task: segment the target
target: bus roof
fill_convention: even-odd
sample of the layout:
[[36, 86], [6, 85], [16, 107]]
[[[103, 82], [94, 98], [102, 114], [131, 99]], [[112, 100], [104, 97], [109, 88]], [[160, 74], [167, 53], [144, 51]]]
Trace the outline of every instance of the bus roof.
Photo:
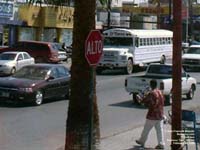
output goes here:
[[116, 28], [112, 28], [114, 29], [110, 29], [106, 30], [103, 32], [104, 36], [108, 36], [123, 37], [131, 37], [133, 36], [141, 38], [145, 38], [166, 37], [171, 37], [173, 36], [173, 32], [168, 30], [160, 29], [132, 29]]

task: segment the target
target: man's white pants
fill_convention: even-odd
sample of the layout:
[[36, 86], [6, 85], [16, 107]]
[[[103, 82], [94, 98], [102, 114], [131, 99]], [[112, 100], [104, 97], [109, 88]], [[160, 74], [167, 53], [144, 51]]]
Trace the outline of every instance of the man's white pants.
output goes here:
[[158, 144], [162, 144], [163, 146], [165, 144], [164, 139], [163, 123], [163, 120], [152, 120], [146, 119], [146, 120], [141, 136], [139, 140], [143, 145], [144, 145], [148, 137], [148, 135], [150, 131], [154, 126], [156, 131], [157, 136]]

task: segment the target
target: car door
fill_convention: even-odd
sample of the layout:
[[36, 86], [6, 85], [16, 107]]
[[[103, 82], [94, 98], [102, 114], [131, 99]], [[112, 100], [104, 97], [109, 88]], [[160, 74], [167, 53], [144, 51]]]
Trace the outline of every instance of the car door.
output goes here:
[[17, 61], [16, 65], [17, 63], [16, 69], [18, 70], [24, 66], [25, 62], [24, 63], [24, 58], [22, 54], [23, 53], [19, 53], [16, 60]]
[[182, 94], [184, 94], [188, 92], [190, 88], [189, 84], [188, 83], [188, 78], [186, 73], [184, 72], [182, 72]]
[[27, 53], [23, 53], [24, 61], [23, 66], [31, 64], [33, 64], [32, 56], [31, 58], [30, 55]]
[[64, 67], [62, 66], [58, 66], [60, 67], [57, 67], [59, 79], [60, 87], [59, 91], [61, 91], [59, 92], [63, 94], [61, 95], [68, 95], [69, 90], [70, 86], [70, 74], [68, 70]]
[[49, 71], [48, 76], [49, 76], [46, 81], [47, 82], [46, 86], [44, 90], [45, 90], [45, 98], [50, 98], [59, 96], [60, 93], [59, 88], [60, 90], [60, 85], [58, 75], [57, 69], [55, 68], [53, 68]]

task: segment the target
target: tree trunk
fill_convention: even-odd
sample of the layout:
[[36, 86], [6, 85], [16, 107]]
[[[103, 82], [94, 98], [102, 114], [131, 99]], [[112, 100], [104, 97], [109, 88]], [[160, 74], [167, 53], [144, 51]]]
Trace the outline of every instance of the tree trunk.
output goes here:
[[97, 149], [100, 136], [99, 125], [99, 120], [97, 104], [96, 95], [96, 75], [88, 64], [85, 58], [85, 41], [91, 29], [95, 29], [95, 20], [96, 0], [76, 0], [75, 3], [74, 21], [73, 34], [73, 45], [72, 43], [73, 49], [72, 59], [71, 74], [71, 92], [69, 104], [68, 113], [66, 132], [65, 146], [65, 150], [88, 150], [89, 145], [88, 138], [90, 133], [89, 129], [90, 123], [90, 98], [91, 90], [90, 88], [92, 79], [90, 74], [94, 73], [94, 84], [93, 89], [94, 87], [93, 108], [93, 137], [92, 141], [93, 145], [93, 149]]

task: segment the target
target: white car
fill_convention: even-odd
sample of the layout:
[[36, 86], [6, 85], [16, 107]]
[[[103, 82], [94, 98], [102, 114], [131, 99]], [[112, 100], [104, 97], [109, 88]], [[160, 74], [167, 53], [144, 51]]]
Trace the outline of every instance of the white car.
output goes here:
[[14, 73], [21, 68], [26, 65], [32, 64], [36, 63], [35, 62], [34, 58], [30, 56], [27, 52], [19, 52], [15, 51], [12, 51], [8, 52], [4, 52], [0, 54], [0, 75], [9, 75]]
[[200, 67], [200, 45], [191, 45], [188, 49], [182, 56], [182, 64], [185, 70], [192, 69], [199, 69]]

